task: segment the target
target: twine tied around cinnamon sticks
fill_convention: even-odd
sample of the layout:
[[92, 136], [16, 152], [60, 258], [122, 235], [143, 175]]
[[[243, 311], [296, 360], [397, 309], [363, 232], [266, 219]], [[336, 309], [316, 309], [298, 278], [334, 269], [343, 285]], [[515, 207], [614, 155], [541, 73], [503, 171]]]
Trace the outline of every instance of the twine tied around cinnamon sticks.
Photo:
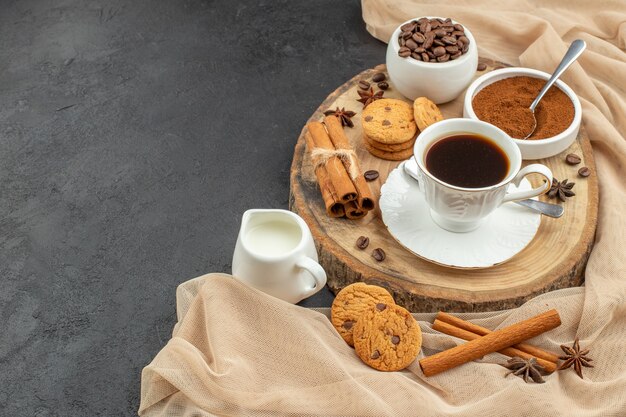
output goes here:
[[332, 217], [346, 217], [350, 219], [358, 219], [364, 217], [368, 211], [373, 210], [375, 205], [372, 193], [362, 174], [356, 154], [352, 148], [340, 122], [336, 117], [331, 115], [324, 118], [323, 122], [308, 122], [305, 134], [305, 139], [310, 152], [316, 176], [328, 215]]
[[331, 150], [320, 148], [314, 148], [311, 152], [312, 160], [315, 161], [314, 165], [314, 169], [324, 165], [333, 157], [338, 157], [343, 163], [351, 179], [355, 181], [359, 174], [360, 174], [356, 164], [356, 154], [353, 150], [339, 149]]

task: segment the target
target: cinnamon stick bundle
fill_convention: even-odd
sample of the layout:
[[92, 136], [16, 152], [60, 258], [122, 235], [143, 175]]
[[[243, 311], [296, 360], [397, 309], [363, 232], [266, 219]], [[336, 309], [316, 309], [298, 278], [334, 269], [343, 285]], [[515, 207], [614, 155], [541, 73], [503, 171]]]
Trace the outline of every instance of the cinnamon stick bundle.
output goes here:
[[484, 356], [487, 354], [499, 351], [559, 326], [561, 322], [558, 312], [553, 309], [542, 314], [504, 328], [495, 331], [461, 345], [422, 359], [418, 362], [426, 376], [431, 376]]
[[346, 217], [350, 219], [360, 219], [375, 207], [374, 197], [360, 169], [357, 159], [339, 120], [333, 116], [327, 116], [324, 120], [324, 125], [320, 122], [309, 122], [305, 134], [306, 145], [310, 151], [316, 175], [328, 215], [332, 217]]
[[[357, 191], [341, 160], [338, 156], [330, 156], [323, 165], [326, 169], [329, 178], [334, 187], [339, 203], [344, 204], [357, 198]], [[310, 150], [319, 149], [331, 151], [335, 151], [334, 146], [323, 124], [319, 122], [308, 122], [307, 127], [311, 137], [313, 145]], [[318, 160], [313, 161], [314, 166], [318, 165]]]
[[[315, 168], [315, 172], [327, 213], [331, 217], [343, 217], [346, 213], [343, 204], [340, 203], [336, 192], [325, 166], [320, 165]], [[315, 146], [312, 138], [310, 132], [305, 132], [305, 138], [308, 148], [311, 149]]]
[[[373, 196], [369, 186], [366, 182], [358, 162], [355, 157], [354, 162], [355, 168], [358, 172], [358, 176], [352, 180], [357, 191], [357, 203], [360, 208], [365, 211], [369, 211], [374, 209], [375, 205]], [[343, 149], [352, 151], [352, 148], [341, 124], [340, 120], [336, 117], [331, 115], [324, 118], [324, 122], [330, 138], [336, 149]], [[348, 172], [351, 168], [345, 165], [350, 164], [345, 160], [343, 160], [344, 166]]]

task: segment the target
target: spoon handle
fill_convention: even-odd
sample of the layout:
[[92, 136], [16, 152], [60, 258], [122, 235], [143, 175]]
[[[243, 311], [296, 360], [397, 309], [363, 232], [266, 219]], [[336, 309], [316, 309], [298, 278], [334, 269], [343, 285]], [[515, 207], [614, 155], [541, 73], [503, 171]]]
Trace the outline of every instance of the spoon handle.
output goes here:
[[528, 199], [526, 200], [516, 201], [515, 203], [529, 208], [549, 217], [557, 218], [561, 217], [565, 209], [560, 205], [542, 202], [537, 200]]
[[586, 43], [582, 40], [578, 39], [571, 44], [568, 50], [548, 81], [546, 83], [530, 106], [530, 110], [534, 113], [536, 107], [545, 94], [548, 90], [565, 70], [579, 57], [586, 47]]

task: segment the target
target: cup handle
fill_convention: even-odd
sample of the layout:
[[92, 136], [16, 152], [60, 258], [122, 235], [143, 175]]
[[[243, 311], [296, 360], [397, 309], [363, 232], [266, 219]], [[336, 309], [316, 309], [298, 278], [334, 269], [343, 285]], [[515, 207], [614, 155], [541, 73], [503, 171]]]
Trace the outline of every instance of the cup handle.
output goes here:
[[314, 285], [309, 288], [305, 288], [302, 294], [303, 298], [306, 298], [311, 296], [317, 292], [326, 284], [327, 280], [327, 276], [323, 268], [319, 264], [309, 257], [303, 256], [296, 264], [297, 267], [304, 269], [313, 277], [314, 281]]
[[520, 170], [511, 182], [518, 187], [524, 177], [530, 174], [535, 173], [542, 175], [546, 180], [546, 182], [540, 186], [529, 190], [517, 191], [506, 194], [502, 202], [503, 203], [513, 201], [525, 200], [543, 194], [549, 190], [552, 184], [553, 175], [549, 168], [541, 164], [531, 164]]
[[402, 163], [403, 168], [405, 173], [415, 180], [417, 184], [421, 191], [421, 186], [417, 172], [417, 164], [413, 156], [407, 160], [403, 162]]

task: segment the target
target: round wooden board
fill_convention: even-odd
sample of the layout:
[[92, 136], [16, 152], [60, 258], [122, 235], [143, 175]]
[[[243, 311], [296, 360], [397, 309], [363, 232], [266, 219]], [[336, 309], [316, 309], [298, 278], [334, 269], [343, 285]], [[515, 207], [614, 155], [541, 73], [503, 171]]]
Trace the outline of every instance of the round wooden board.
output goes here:
[[[328, 274], [328, 285], [335, 293], [352, 282], [362, 281], [386, 287], [394, 296], [397, 303], [414, 312], [435, 312], [441, 310], [455, 312], [500, 310], [518, 306], [536, 295], [556, 289], [580, 285], [584, 282], [583, 271], [593, 244], [597, 221], [598, 201], [598, 188], [591, 146], [585, 130], [581, 127], [578, 137], [569, 149], [557, 156], [537, 161], [549, 166], [557, 179], [568, 178], [576, 183], [574, 190], [577, 195], [564, 203], [566, 213], [559, 219], [543, 217], [536, 237], [524, 250], [504, 264], [481, 270], [461, 270], [443, 267], [418, 258], [396, 242], [384, 226], [378, 207], [361, 220], [335, 219], [327, 216], [315, 177], [302, 131], [295, 148], [291, 171], [290, 196], [290, 209], [304, 218], [312, 231], [317, 247], [321, 264]], [[357, 102], [357, 82], [362, 79], [370, 80], [373, 74], [385, 68], [380, 66], [361, 73], [334, 91], [311, 116], [310, 120], [322, 120], [324, 111], [340, 107], [355, 111], [354, 128], [344, 128], [361, 163], [362, 171], [373, 169], [380, 171], [379, 179], [369, 184], [377, 200], [388, 175], [400, 162], [385, 161], [368, 154], [361, 142], [361, 103]], [[440, 107], [446, 118], [462, 117], [462, 96]], [[579, 166], [569, 166], [564, 161], [565, 155], [571, 152], [580, 155], [583, 160]], [[356, 248], [355, 242], [361, 234], [370, 237], [370, 247], [363, 251]], [[371, 256], [371, 250], [378, 247], [383, 248], [388, 256], [383, 262], [376, 262]], [[592, 175], [585, 179], [577, 177], [577, 169], [587, 165], [592, 171]], [[488, 67], [486, 71], [476, 73], [476, 77], [505, 64], [481, 59]], [[404, 99], [391, 85], [384, 97]], [[556, 202], [542, 195], [541, 200]]]

